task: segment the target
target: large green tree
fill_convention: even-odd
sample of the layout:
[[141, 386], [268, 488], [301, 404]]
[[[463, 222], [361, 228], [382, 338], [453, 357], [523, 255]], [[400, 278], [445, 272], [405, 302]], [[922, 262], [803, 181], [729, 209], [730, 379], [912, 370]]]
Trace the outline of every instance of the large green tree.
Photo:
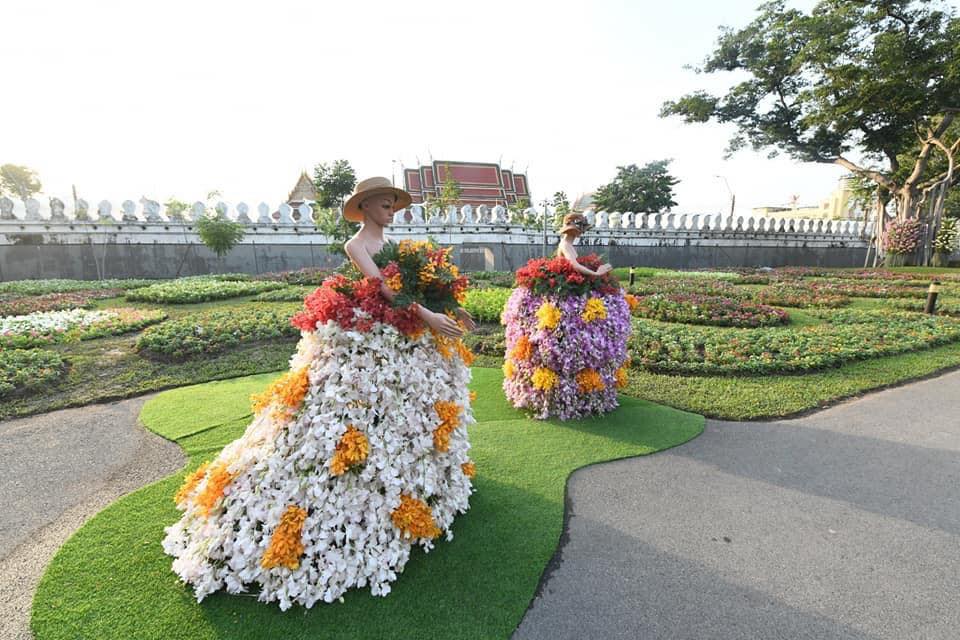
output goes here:
[[31, 169], [25, 166], [10, 164], [5, 164], [0, 167], [0, 195], [7, 192], [19, 198], [24, 201], [40, 191], [42, 187], [41, 183], [36, 173]]
[[612, 182], [599, 188], [594, 195], [594, 202], [598, 210], [628, 212], [655, 212], [668, 211], [677, 204], [673, 199], [673, 187], [680, 181], [668, 172], [670, 159], [649, 162], [641, 168], [634, 164], [618, 167], [618, 173]]
[[354, 170], [347, 160], [341, 159], [329, 164], [323, 162], [314, 167], [314, 182], [318, 195], [317, 203], [319, 207], [324, 208], [342, 207], [347, 196], [351, 194], [357, 182]]
[[[700, 90], [663, 104], [661, 116], [682, 116], [686, 122], [732, 123], [736, 129], [727, 149], [730, 154], [746, 146], [776, 154], [782, 151], [801, 161], [837, 164], [876, 184], [876, 209], [883, 212], [892, 199], [900, 218], [919, 217], [924, 192], [947, 177], [945, 172], [930, 176], [927, 169], [933, 155], [955, 158], [960, 147], [943, 138], [960, 110], [960, 23], [953, 8], [937, 0], [821, 0], [809, 13], [789, 8], [780, 0], [760, 5], [757, 18], [741, 29], [723, 28], [715, 48], [697, 71], [702, 73], [735, 72], [742, 79], [720, 97]], [[905, 166], [901, 154], [917, 143], [917, 152]]]

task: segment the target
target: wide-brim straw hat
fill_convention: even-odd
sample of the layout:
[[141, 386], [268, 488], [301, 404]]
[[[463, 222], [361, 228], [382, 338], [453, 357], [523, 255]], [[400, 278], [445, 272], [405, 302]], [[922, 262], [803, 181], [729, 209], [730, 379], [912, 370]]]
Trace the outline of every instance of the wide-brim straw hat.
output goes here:
[[373, 177], [358, 182], [352, 195], [343, 206], [343, 217], [348, 220], [356, 222], [363, 222], [363, 214], [359, 205], [367, 198], [382, 194], [392, 195], [395, 199], [393, 207], [394, 212], [405, 208], [411, 204], [412, 198], [409, 193], [392, 185], [390, 180], [384, 177]]
[[566, 214], [563, 220], [563, 225], [559, 232], [560, 236], [569, 231], [574, 231], [581, 234], [591, 228], [591, 226], [586, 217], [582, 214], [576, 213]]

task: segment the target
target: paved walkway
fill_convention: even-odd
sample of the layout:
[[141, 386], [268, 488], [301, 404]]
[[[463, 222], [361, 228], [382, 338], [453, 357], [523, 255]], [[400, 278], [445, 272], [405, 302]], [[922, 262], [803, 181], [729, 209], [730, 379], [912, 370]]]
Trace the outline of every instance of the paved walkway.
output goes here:
[[568, 484], [568, 520], [563, 542], [515, 636], [524, 639], [779, 639], [957, 639], [960, 632], [960, 371], [929, 380], [873, 394], [800, 419], [762, 423], [708, 422], [704, 435], [687, 444], [663, 453], [591, 467], [574, 473]]
[[0, 423], [0, 596], [0, 640], [29, 639], [29, 608], [38, 582], [57, 549], [90, 517], [122, 495], [174, 472], [185, 464], [186, 459], [177, 445], [148, 432], [137, 424], [137, 416], [148, 396], [128, 400], [59, 411]]

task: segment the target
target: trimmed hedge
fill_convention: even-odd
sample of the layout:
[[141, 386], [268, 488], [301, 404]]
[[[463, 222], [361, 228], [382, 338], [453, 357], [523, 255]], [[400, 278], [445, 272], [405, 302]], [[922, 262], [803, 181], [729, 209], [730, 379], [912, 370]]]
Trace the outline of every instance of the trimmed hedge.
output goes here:
[[148, 328], [137, 340], [136, 349], [144, 354], [175, 360], [220, 352], [240, 344], [282, 338], [291, 338], [299, 336], [299, 331], [289, 323], [292, 316], [301, 309], [301, 305], [266, 305], [252, 304], [195, 313]]
[[949, 318], [922, 316], [906, 312], [843, 310], [811, 312], [826, 323], [787, 330], [774, 328], [758, 329], [735, 329], [671, 325], [635, 318], [630, 347], [634, 366], [657, 372], [701, 374], [756, 374], [802, 372], [836, 366], [850, 361], [913, 351], [960, 340], [960, 323]]
[[512, 293], [512, 289], [496, 288], [489, 288], [485, 289], [471, 289], [467, 291], [464, 307], [477, 321], [496, 323], [500, 322], [501, 314], [506, 303]]
[[746, 302], [733, 298], [692, 294], [654, 294], [636, 297], [637, 305], [632, 309], [632, 314], [639, 317], [669, 322], [704, 325], [736, 327], [761, 327], [783, 325], [790, 319], [787, 313], [774, 307]]
[[34, 349], [29, 350], [19, 349], [1, 349], [0, 354], [0, 398], [28, 392], [48, 384], [59, 378], [65, 372], [65, 363], [59, 354], [53, 351]]
[[316, 290], [316, 286], [286, 286], [284, 287], [264, 292], [257, 295], [252, 298], [251, 302], [302, 302], [306, 296]]
[[257, 276], [255, 280], [280, 282], [291, 285], [300, 285], [305, 286], [312, 285], [314, 288], [322, 284], [323, 280], [330, 276], [332, 272], [330, 269], [325, 269], [314, 267], [307, 267], [297, 270], [265, 273]]
[[283, 287], [283, 283], [267, 281], [228, 281], [205, 278], [185, 278], [127, 291], [126, 300], [163, 304], [185, 304], [198, 303], [256, 294]]
[[11, 293], [21, 295], [40, 295], [52, 293], [60, 293], [89, 290], [110, 289], [133, 289], [147, 286], [158, 282], [157, 280], [137, 279], [111, 279], [95, 281], [64, 279], [41, 279], [39, 280], [23, 280], [0, 283], [0, 293]]

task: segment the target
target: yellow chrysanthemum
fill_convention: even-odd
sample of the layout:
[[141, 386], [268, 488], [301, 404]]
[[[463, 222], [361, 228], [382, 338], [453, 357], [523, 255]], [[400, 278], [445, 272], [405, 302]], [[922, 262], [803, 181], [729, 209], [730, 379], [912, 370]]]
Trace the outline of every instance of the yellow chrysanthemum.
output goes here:
[[511, 360], [506, 359], [502, 368], [505, 378], [513, 378], [516, 372], [515, 365]]
[[595, 391], [602, 391], [605, 387], [603, 380], [599, 372], [594, 369], [588, 368], [578, 372], [576, 378], [579, 390], [583, 393], [587, 393]]
[[282, 516], [280, 522], [272, 534], [269, 544], [261, 560], [261, 566], [266, 569], [282, 566], [291, 570], [297, 569], [300, 563], [300, 559], [304, 552], [304, 546], [302, 542], [302, 527], [308, 512], [304, 509], [291, 504]]
[[532, 381], [534, 388], [546, 391], [548, 391], [555, 387], [558, 382], [558, 375], [553, 371], [547, 368], [539, 367], [534, 372], [532, 376]]
[[628, 380], [627, 373], [627, 369], [624, 365], [616, 370], [615, 374], [616, 380], [616, 384], [617, 388], [624, 388], [627, 384]]
[[191, 494], [204, 477], [209, 466], [209, 462], [204, 462], [199, 468], [187, 477], [175, 495], [174, 500], [175, 504], [179, 505], [183, 503], [186, 498]]
[[434, 539], [439, 536], [441, 532], [435, 523], [430, 507], [423, 501], [406, 494], [401, 494], [401, 504], [391, 513], [391, 519], [394, 525], [405, 537]]
[[476, 467], [474, 462], [469, 461], [461, 464], [461, 468], [463, 473], [466, 477], [471, 478], [475, 477], [476, 473]]
[[521, 335], [516, 342], [510, 353], [510, 357], [518, 361], [525, 361], [529, 360], [532, 354], [532, 344], [526, 335]]
[[553, 329], [559, 324], [562, 314], [559, 308], [548, 302], [544, 302], [538, 309], [536, 313], [538, 320], [538, 329]]
[[476, 400], [478, 396], [477, 395], [476, 391], [471, 390], [469, 393], [469, 400], [472, 405]]
[[607, 315], [606, 307], [602, 299], [598, 298], [590, 298], [586, 303], [581, 316], [585, 322], [591, 322], [595, 320], [601, 320], [606, 319]]
[[369, 442], [366, 435], [350, 424], [336, 446], [335, 453], [331, 461], [330, 469], [333, 476], [340, 476], [353, 466], [362, 462], [367, 458], [369, 451]]
[[225, 488], [233, 479], [235, 476], [227, 471], [227, 464], [224, 462], [220, 462], [210, 470], [206, 477], [206, 482], [203, 488], [197, 496], [195, 502], [201, 515], [207, 517], [224, 495]]

